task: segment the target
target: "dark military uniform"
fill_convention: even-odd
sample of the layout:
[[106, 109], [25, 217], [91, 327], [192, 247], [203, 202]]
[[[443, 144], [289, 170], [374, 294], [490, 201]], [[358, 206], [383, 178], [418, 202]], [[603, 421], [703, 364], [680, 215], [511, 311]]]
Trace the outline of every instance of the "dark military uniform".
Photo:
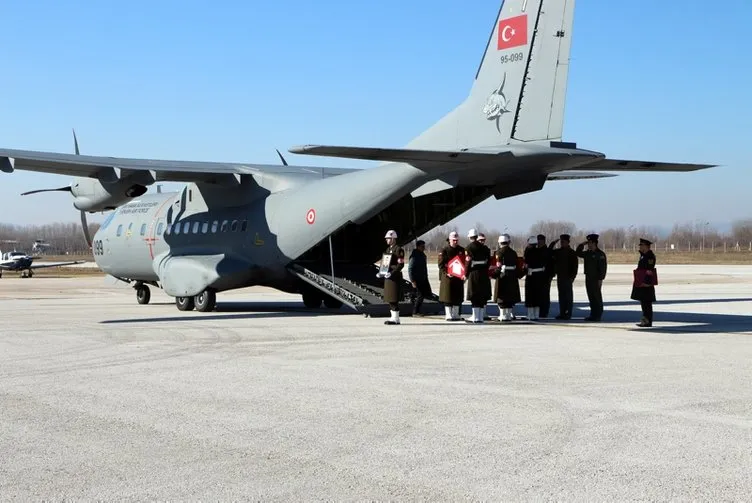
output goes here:
[[398, 304], [402, 299], [401, 290], [403, 280], [402, 271], [404, 267], [404, 249], [398, 245], [395, 244], [388, 247], [384, 253], [391, 254], [391, 259], [389, 267], [390, 278], [384, 278], [384, 301], [390, 304], [391, 311], [398, 311]]
[[[557, 279], [557, 286], [559, 301], [559, 315], [555, 318], [566, 320], [571, 319], [573, 308], [573, 283], [576, 278], [578, 271], [579, 262], [577, 254], [571, 247], [553, 249], [554, 243], [549, 246], [552, 251], [553, 272]], [[562, 236], [562, 239], [568, 239], [568, 237]]]
[[[652, 326], [653, 318], [653, 304], [656, 300], [654, 278], [650, 275], [645, 275], [645, 284], [650, 286], [633, 285], [631, 295], [631, 299], [641, 302], [642, 316], [642, 320], [639, 326]], [[656, 257], [651, 249], [646, 252], [640, 254], [640, 258], [638, 262], [637, 269], [655, 271]]]
[[424, 252], [416, 248], [411, 253], [408, 263], [408, 272], [410, 279], [414, 284], [414, 292], [415, 296], [414, 300], [413, 311], [413, 316], [422, 316], [421, 309], [424, 299], [432, 297], [433, 293], [431, 287], [428, 277], [427, 268], [427, 259]]
[[527, 274], [525, 280], [525, 306], [529, 308], [541, 306], [544, 299], [544, 291], [547, 285], [547, 274], [546, 270], [548, 255], [547, 248], [539, 248], [536, 246], [532, 246], [525, 249], [524, 253], [524, 257], [527, 268]]
[[[518, 276], [518, 254], [510, 247], [508, 246], [495, 251], [494, 256], [499, 268], [494, 272], [495, 284], [493, 296], [493, 302], [497, 303], [502, 309], [512, 309], [517, 303], [521, 302], [521, 295]], [[501, 266], [506, 266], [506, 270], [503, 274], [501, 270]]]
[[438, 261], [440, 282], [439, 297], [439, 301], [446, 306], [459, 306], [463, 303], [464, 283], [463, 279], [447, 276], [447, 264], [456, 256], [460, 256], [461, 261], [465, 262], [465, 250], [462, 246], [458, 245], [455, 247], [447, 246], [440, 252]]
[[467, 279], [468, 283], [467, 298], [471, 303], [473, 307], [484, 307], [491, 295], [491, 283], [488, 273], [489, 261], [491, 257], [491, 252], [489, 248], [477, 241], [473, 241], [466, 248]]
[[547, 318], [549, 314], [550, 306], [550, 290], [554, 274], [553, 267], [553, 256], [552, 251], [546, 246], [539, 246], [538, 250], [542, 257], [545, 269], [545, 273], [540, 290], [540, 317]]
[[[607, 258], [605, 254], [601, 249], [597, 248], [593, 250], [584, 250], [584, 244], [579, 244], [576, 249], [576, 254], [584, 259], [584, 271], [586, 279], [586, 290], [589, 301], [591, 313], [590, 316], [585, 318], [586, 321], [600, 321], [603, 313], [603, 302], [600, 282], [605, 279], [607, 271]], [[592, 241], [593, 234], [587, 238]]]

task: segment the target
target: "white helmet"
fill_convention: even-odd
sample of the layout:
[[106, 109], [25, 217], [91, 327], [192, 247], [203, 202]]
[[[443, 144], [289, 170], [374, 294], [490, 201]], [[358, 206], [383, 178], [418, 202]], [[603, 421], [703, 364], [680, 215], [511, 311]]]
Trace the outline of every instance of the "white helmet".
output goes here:
[[449, 235], [449, 239], [455, 239], [459, 240], [459, 238], [458, 233], [453, 231]]
[[469, 230], [467, 236], [468, 238], [477, 237], [478, 235], [477, 231], [474, 228]]
[[386, 233], [385, 238], [392, 238], [396, 239], [397, 238], [397, 234], [396, 231], [392, 230], [390, 230]]
[[499, 244], [510, 243], [510, 236], [507, 234], [503, 234], [499, 236], [498, 241]]

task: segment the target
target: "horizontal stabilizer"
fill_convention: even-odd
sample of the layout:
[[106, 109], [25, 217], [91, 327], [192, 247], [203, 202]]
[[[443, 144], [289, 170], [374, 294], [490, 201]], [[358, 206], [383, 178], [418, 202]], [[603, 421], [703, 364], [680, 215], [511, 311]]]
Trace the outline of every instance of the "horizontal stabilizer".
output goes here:
[[468, 164], [479, 162], [485, 162], [503, 155], [512, 155], [511, 151], [504, 147], [486, 152], [476, 150], [472, 151], [464, 150], [430, 150], [340, 146], [306, 145], [290, 148], [290, 152], [299, 154], [369, 160], [374, 160], [406, 163], [420, 168], [426, 165], [435, 165], [439, 163], [445, 163], [449, 165]]
[[561, 172], [552, 173], [548, 175], [547, 180], [551, 181], [566, 180], [571, 180], [594, 179], [619, 176], [616, 174], [600, 172], [580, 171], [563, 171]]
[[584, 166], [579, 166], [578, 169], [585, 170], [625, 171], [650, 172], [654, 171], [661, 172], [687, 172], [710, 168], [718, 165], [704, 164], [693, 164], [627, 160], [621, 160], [604, 158], [595, 161]]

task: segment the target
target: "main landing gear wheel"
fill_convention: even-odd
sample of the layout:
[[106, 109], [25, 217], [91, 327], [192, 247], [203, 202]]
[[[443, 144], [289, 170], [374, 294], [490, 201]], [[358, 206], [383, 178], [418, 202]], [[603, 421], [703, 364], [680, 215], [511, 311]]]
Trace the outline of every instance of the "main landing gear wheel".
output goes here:
[[311, 290], [307, 290], [302, 293], [303, 303], [308, 308], [319, 308], [322, 302], [322, 298], [317, 291]]
[[183, 311], [189, 311], [193, 310], [195, 306], [194, 297], [176, 297], [175, 300], [178, 310]]
[[343, 303], [339, 300], [333, 297], [329, 296], [325, 296], [323, 300], [324, 304], [327, 308], [337, 309], [342, 307]]
[[144, 305], [149, 303], [150, 299], [150, 290], [148, 286], [144, 285], [140, 285], [136, 287], [136, 295], [138, 304]]
[[213, 311], [216, 305], [216, 292], [209, 289], [194, 297], [194, 302], [196, 310], [202, 312], [208, 312]]

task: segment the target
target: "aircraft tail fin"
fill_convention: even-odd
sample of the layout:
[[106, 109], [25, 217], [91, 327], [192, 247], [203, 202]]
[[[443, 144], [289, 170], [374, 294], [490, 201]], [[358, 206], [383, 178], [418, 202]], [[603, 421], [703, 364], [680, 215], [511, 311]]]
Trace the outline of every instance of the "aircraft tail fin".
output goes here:
[[557, 141], [562, 139], [564, 108], [566, 92], [575, 0], [503, 0], [470, 93], [464, 102], [411, 142], [407, 147], [421, 149], [453, 149], [487, 147], [495, 147], [513, 142]]

